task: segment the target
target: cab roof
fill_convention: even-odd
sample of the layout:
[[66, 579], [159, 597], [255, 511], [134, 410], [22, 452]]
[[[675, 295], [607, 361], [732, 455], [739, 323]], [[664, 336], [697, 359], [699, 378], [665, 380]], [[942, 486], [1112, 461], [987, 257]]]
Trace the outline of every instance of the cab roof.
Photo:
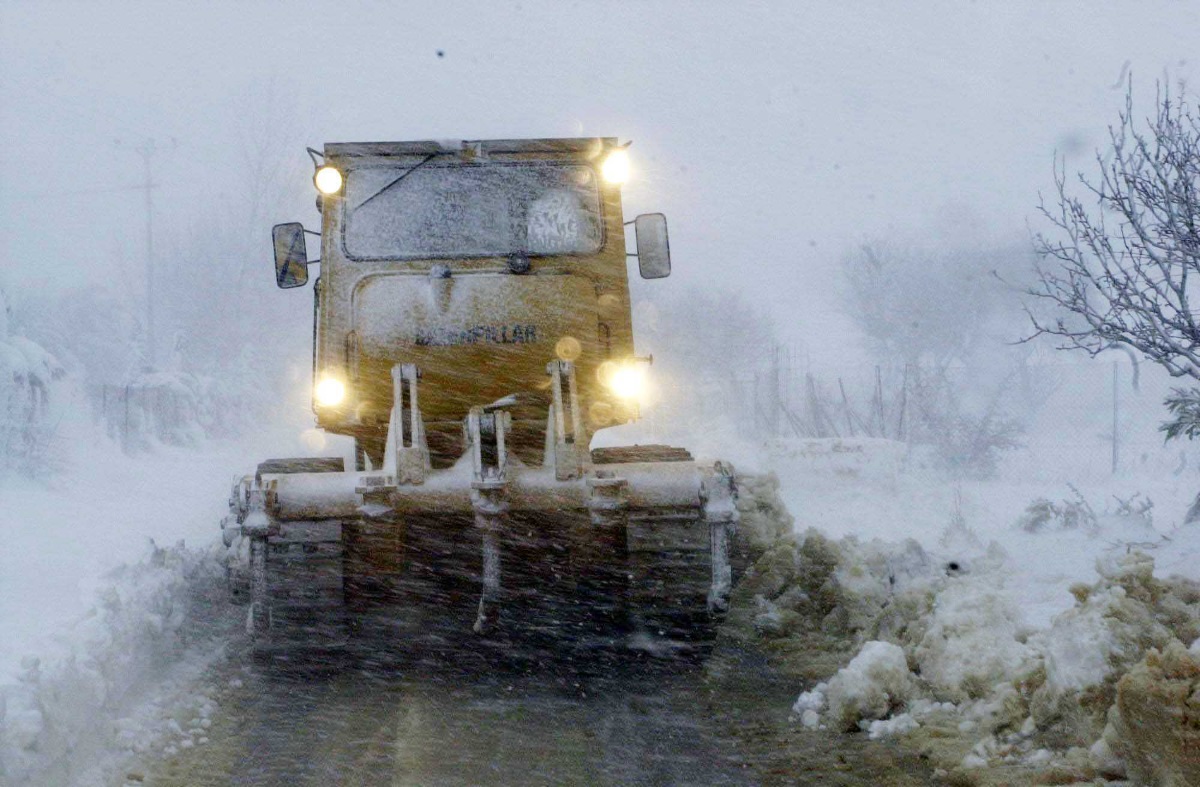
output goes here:
[[366, 157], [397, 155], [425, 155], [473, 150], [483, 153], [567, 153], [576, 154], [593, 152], [597, 154], [606, 148], [617, 146], [618, 141], [616, 137], [588, 138], [557, 138], [502, 140], [435, 140], [396, 142], [369, 142], [325, 143], [323, 152], [327, 158]]

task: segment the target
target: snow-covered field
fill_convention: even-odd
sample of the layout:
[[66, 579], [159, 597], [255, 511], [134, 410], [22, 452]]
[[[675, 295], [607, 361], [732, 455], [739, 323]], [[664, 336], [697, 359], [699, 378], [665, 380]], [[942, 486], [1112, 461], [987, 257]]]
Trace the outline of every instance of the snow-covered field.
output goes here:
[[[996, 480], [956, 481], [912, 467], [905, 445], [882, 440], [783, 441], [769, 445], [763, 465], [781, 477], [781, 495], [800, 531], [812, 526], [832, 538], [854, 535], [861, 540], [899, 541], [911, 538], [933, 552], [967, 564], [982, 557], [994, 543], [1003, 555], [1005, 594], [1020, 611], [1025, 624], [1040, 629], [1074, 603], [1068, 588], [1074, 583], [1095, 580], [1097, 562], [1138, 548], [1153, 556], [1161, 575], [1179, 574], [1200, 581], [1200, 540], [1192, 538], [1192, 529], [1179, 529], [1200, 485], [1194, 473], [1163, 473], [1081, 480], [1067, 473], [1029, 473], [1017, 457]], [[1032, 532], [1019, 526], [1030, 505], [1041, 498], [1060, 508], [1090, 506], [1097, 521], [1064, 528], [1059, 518]], [[1118, 515], [1122, 501], [1132, 501], [1133, 512]], [[1146, 498], [1154, 504], [1145, 514], [1135, 513]]]

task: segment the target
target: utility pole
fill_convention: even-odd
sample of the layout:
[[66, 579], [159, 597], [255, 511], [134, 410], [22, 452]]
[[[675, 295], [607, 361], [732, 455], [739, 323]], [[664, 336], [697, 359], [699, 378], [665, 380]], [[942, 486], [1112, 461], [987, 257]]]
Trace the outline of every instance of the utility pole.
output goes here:
[[152, 193], [156, 185], [153, 181], [151, 161], [156, 149], [154, 139], [146, 138], [143, 143], [133, 150], [142, 157], [144, 165], [144, 181], [141, 187], [145, 196], [145, 274], [144, 278], [146, 309], [146, 362], [151, 371], [156, 368], [156, 340], [155, 317], [154, 279], [153, 221], [153, 208]]
[[142, 158], [144, 175], [142, 184], [130, 187], [130, 190], [140, 190], [144, 192], [145, 217], [145, 270], [144, 274], [145, 324], [145, 364], [152, 372], [156, 367], [156, 329], [154, 287], [153, 205], [153, 190], [159, 185], [153, 181], [152, 170], [152, 160], [157, 150], [155, 139], [144, 136], [140, 145], [127, 147], [118, 139], [116, 143], [116, 147], [131, 150]]
[[[1113, 476], [1118, 473], [1120, 466], [1120, 445], [1119, 422], [1120, 405], [1119, 388], [1119, 365], [1114, 361], [1112, 369], [1112, 406], [1111, 465]], [[1130, 357], [1132, 372], [1132, 388], [1134, 392], [1140, 391], [1140, 385], [1139, 360], [1137, 354], [1127, 346], [1115, 343], [1111, 343], [1100, 350], [1118, 349], [1124, 352]]]

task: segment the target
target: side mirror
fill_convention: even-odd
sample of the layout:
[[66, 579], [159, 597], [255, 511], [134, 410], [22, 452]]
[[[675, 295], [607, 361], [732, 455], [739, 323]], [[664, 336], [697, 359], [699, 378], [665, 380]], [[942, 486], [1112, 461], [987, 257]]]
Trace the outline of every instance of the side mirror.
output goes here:
[[272, 230], [277, 286], [284, 289], [302, 286], [308, 282], [307, 253], [303, 226], [299, 223], [286, 223], [274, 226]]
[[634, 223], [640, 276], [645, 279], [657, 279], [669, 276], [671, 271], [669, 244], [666, 219], [662, 213], [637, 215]]

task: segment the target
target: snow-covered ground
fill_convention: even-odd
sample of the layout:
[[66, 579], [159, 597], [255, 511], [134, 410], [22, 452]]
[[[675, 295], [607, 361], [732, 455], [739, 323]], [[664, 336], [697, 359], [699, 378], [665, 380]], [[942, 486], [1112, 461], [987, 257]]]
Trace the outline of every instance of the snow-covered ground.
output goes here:
[[219, 520], [226, 512], [229, 493], [234, 477], [252, 471], [255, 462], [268, 456], [313, 455], [302, 429], [274, 427], [237, 441], [213, 441], [194, 448], [158, 446], [151, 452], [127, 456], [100, 429], [81, 419], [68, 425], [65, 466], [38, 478], [11, 477], [0, 480], [0, 531], [5, 549], [0, 550], [0, 619], [4, 622], [0, 644], [0, 675], [12, 674], [22, 656], [50, 646], [55, 639], [69, 638], [71, 626], [94, 604], [97, 588], [105, 584], [105, 576], [119, 565], [139, 561], [150, 551], [152, 545], [206, 547], [219, 536]]
[[0, 784], [107, 784], [123, 757], [156, 741], [168, 744], [180, 708], [208, 706], [191, 691], [194, 679], [221, 653], [229, 626], [237, 624], [237, 614], [224, 603], [218, 531], [234, 476], [252, 471], [254, 461], [272, 456], [336, 454], [347, 446], [314, 434], [303, 426], [273, 425], [241, 440], [213, 441], [189, 448], [159, 445], [144, 453], [126, 455], [91, 421], [79, 392], [65, 389], [59, 395], [70, 396], [55, 432], [57, 463], [35, 478], [13, 475], [0, 479], [0, 655]]
[[[1171, 675], [1194, 676], [1200, 667], [1200, 526], [1182, 524], [1199, 484], [1192, 473], [1159, 473], [1072, 482], [1069, 474], [1010, 464], [996, 481], [956, 481], [920, 470], [920, 459], [901, 444], [867, 440], [777, 442], [768, 447], [766, 463], [781, 477], [781, 494], [794, 518], [798, 539], [778, 547], [743, 589], [754, 611], [753, 624], [766, 639], [833, 631], [855, 644], [842, 667], [801, 690], [793, 708], [799, 725], [861, 731], [872, 736], [909, 735], [945, 768], [966, 771], [999, 767], [1054, 770], [1065, 781], [1129, 777], [1136, 783], [1186, 784], [1191, 775], [1164, 775], [1162, 760], [1191, 733], [1170, 727], [1173, 711], [1158, 698]], [[1164, 751], [1144, 751], [1143, 727], [1164, 723]], [[1158, 653], [1173, 653], [1175, 673], [1164, 673]], [[836, 566], [827, 577], [818, 576], [822, 565]]]
[[[878, 538], [889, 542], [913, 538], [933, 553], [966, 561], [981, 557], [993, 542], [1005, 553], [1004, 590], [1030, 627], [1041, 628], [1073, 604], [1070, 585], [1095, 580], [1097, 560], [1140, 548], [1155, 557], [1158, 573], [1200, 579], [1200, 539], [1193, 539], [1191, 529], [1180, 530], [1185, 514], [1200, 488], [1200, 480], [1194, 472], [1080, 478], [1061, 468], [1057, 473], [1034, 472], [1016, 456], [996, 480], [955, 481], [911, 466], [915, 463], [903, 443], [862, 440], [784, 441], [769, 444], [763, 464], [781, 479], [781, 495], [800, 532], [812, 526], [834, 539], [852, 535], [863, 541]], [[1042, 498], [1060, 507], [1078, 504], [1081, 498], [1096, 514], [1096, 527], [1059, 528], [1054, 521], [1032, 533], [1019, 525], [1031, 504]], [[1146, 516], [1117, 514], [1122, 501], [1133, 501], [1134, 511], [1146, 498], [1154, 504]]]
[[[690, 441], [697, 454], [732, 458], [744, 470], [775, 472], [800, 545], [820, 530], [839, 566], [840, 598], [849, 620], [872, 621], [854, 630], [862, 639], [848, 663], [811, 685], [797, 685], [797, 724], [857, 728], [874, 737], [911, 734], [951, 724], [972, 747], [962, 759], [964, 766], [984, 764], [1017, 750], [995, 730], [1022, 677], [1038, 669], [1059, 694], [1045, 703], [1108, 679], [1124, 641], [1111, 622], [1129, 612], [1119, 606], [1145, 582], [1150, 557], [1155, 578], [1174, 574], [1200, 581], [1200, 528], [1180, 527], [1198, 485], [1192, 473], [1074, 479], [1066, 472], [1036, 474], [1013, 462], [993, 481], [956, 481], [921, 467], [920, 456], [901, 444], [872, 440], [780, 441], [752, 446], [725, 432]], [[100, 783], [124, 755], [167, 739], [179, 707], [208, 707], [204, 697], [190, 693], [190, 681], [220, 653], [221, 639], [188, 640], [186, 616], [230, 614], [199, 609], [219, 583], [216, 541], [231, 479], [258, 458], [344, 451], [340, 443], [322, 444], [296, 417], [294, 426], [274, 428], [240, 441], [212, 442], [193, 448], [159, 446], [147, 453], [127, 457], [85, 421], [64, 428], [72, 437], [62, 470], [37, 479], [9, 477], [0, 488], [0, 629], [0, 773], [15, 781], [34, 773], [71, 773], [72, 783]], [[774, 631], [786, 627], [787, 615], [804, 609], [804, 593], [784, 590], [761, 601], [756, 623]], [[1050, 716], [1030, 711], [1007, 735], [1025, 740], [1021, 763], [1065, 756], [1042, 748], [1033, 730]], [[1030, 524], [1029, 506], [1039, 499], [1051, 514], [1039, 525]], [[606, 442], [622, 442], [632, 435], [614, 434]], [[889, 603], [895, 620], [881, 623]]]

